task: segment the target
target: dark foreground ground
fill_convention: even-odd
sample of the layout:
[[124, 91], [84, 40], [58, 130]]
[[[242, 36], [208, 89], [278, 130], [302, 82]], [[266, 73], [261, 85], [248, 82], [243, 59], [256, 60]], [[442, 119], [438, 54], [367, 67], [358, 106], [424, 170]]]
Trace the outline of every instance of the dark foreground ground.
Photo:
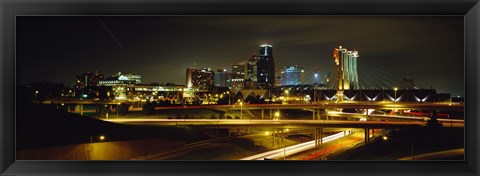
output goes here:
[[[446, 128], [440, 127], [434, 128], [407, 128], [399, 130], [391, 130], [388, 135], [388, 139], [384, 140], [380, 137], [374, 139], [370, 144], [366, 145], [361, 144], [340, 154], [330, 157], [329, 160], [396, 160], [405, 157], [409, 157], [413, 154], [411, 148], [413, 143], [413, 148], [414, 156], [433, 152], [464, 148], [464, 128]], [[441, 158], [441, 160], [463, 160], [465, 156], [450, 156]]]
[[184, 141], [188, 143], [208, 139], [207, 135], [196, 128], [187, 126], [182, 127], [146, 126], [138, 126], [118, 124], [103, 121], [93, 118], [70, 113], [56, 109], [53, 105], [26, 104], [17, 104], [16, 125], [16, 147], [20, 150], [72, 144], [76, 144], [94, 142], [100, 142], [100, 136], [105, 136], [104, 141], [117, 141], [139, 139], [147, 139], [156, 138], [179, 141]]

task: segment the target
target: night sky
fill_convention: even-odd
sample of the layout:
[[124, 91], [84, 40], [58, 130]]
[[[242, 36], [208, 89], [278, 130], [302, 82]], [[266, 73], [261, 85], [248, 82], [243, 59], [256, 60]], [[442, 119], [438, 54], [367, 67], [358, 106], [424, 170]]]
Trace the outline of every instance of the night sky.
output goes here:
[[[356, 49], [359, 53], [358, 65], [365, 65], [391, 79], [399, 84], [402, 78], [408, 77], [414, 79], [416, 88], [433, 88], [442, 93], [450, 93], [454, 96], [464, 96], [464, 16], [339, 16], [99, 16], [19, 16], [16, 21], [17, 27], [16, 39], [17, 53], [16, 63], [17, 75], [17, 85], [44, 80], [73, 86], [76, 75], [86, 72], [98, 72], [108, 76], [120, 71], [133, 73], [142, 75], [142, 83], [159, 82], [185, 84], [185, 71], [186, 67], [195, 68], [230, 69], [232, 64], [244, 64], [254, 53], [258, 53], [260, 43], [267, 42], [273, 46], [273, 54], [277, 69], [296, 64], [309, 72], [314, 67], [320, 67], [324, 73], [334, 64], [333, 49], [340, 45], [350, 50]], [[373, 79], [363, 71], [359, 69], [359, 79]]]

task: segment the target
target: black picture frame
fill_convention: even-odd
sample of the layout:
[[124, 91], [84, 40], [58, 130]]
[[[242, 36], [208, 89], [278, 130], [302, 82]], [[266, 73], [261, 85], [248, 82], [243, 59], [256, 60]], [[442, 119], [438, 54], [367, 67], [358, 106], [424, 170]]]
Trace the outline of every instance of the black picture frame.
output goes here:
[[[1, 138], [0, 147], [1, 156], [0, 169], [2, 175], [153, 175], [296, 175], [479, 175], [479, 130], [478, 81], [479, 55], [480, 7], [479, 0], [325, 0], [302, 0], [298, 1], [288, 0], [271, 1], [261, 0], [234, 0], [230, 1], [214, 0], [163, 0], [159, 1], [139, 0], [107, 0], [103, 1], [77, 0], [40, 0], [36, 1], [22, 0], [0, 0], [1, 19], [0, 24], [1, 42], [0, 97], [1, 103], [0, 134]], [[105, 161], [15, 161], [15, 19], [16, 15], [464, 15], [465, 19], [465, 126], [465, 157], [465, 161], [410, 161], [406, 162], [392, 161], [338, 161], [316, 162], [286, 161]]]

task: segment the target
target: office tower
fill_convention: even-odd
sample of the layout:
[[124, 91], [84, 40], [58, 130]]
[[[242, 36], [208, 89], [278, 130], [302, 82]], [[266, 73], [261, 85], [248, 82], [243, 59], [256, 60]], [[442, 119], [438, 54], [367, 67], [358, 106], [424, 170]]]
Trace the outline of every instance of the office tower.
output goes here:
[[230, 77], [234, 78], [239, 79], [244, 79], [245, 77], [245, 69], [244, 65], [232, 65], [232, 74], [231, 72], [232, 76]]
[[244, 89], [245, 73], [245, 67], [242, 65], [232, 65], [232, 75], [230, 80], [231, 84], [231, 88], [233, 91], [237, 91], [242, 90]]
[[286, 67], [282, 70], [281, 75], [282, 75], [281, 82], [283, 86], [290, 85], [301, 85], [303, 81], [303, 76], [304, 70], [296, 65], [292, 66]]
[[252, 81], [257, 82], [257, 66], [258, 56], [254, 54], [249, 60], [248, 62], [247, 69], [247, 79], [251, 80]]
[[359, 57], [358, 52], [359, 51], [349, 51], [345, 48], [342, 48], [342, 46], [338, 46], [340, 47], [334, 49], [334, 53], [333, 55], [335, 62], [338, 67], [337, 66], [338, 74], [338, 90], [340, 90], [359, 89], [359, 85], [357, 69], [357, 58]]
[[187, 68], [186, 71], [186, 85], [188, 88], [192, 88], [202, 90], [208, 90], [208, 91], [212, 90], [212, 89], [214, 85], [214, 72], [209, 69], [197, 69]]
[[272, 45], [267, 44], [263, 44], [261, 45], [260, 46], [259, 57], [257, 63], [257, 80], [258, 84], [261, 89], [270, 89], [274, 87], [275, 81], [275, 67], [273, 55], [273, 50]]
[[102, 74], [94, 73], [87, 72], [89, 73], [84, 73], [76, 76], [75, 88], [78, 89], [82, 89], [87, 86], [97, 86], [100, 81], [104, 79], [104, 78]]
[[230, 85], [230, 80], [229, 71], [228, 73], [227, 69], [218, 69], [216, 73], [215, 71], [215, 86], [222, 87], [229, 87]]

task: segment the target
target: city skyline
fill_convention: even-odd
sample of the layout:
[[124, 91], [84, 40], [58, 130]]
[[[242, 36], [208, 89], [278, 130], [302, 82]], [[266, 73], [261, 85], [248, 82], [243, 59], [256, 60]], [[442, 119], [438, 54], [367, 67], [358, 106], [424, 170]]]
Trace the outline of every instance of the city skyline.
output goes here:
[[[273, 45], [275, 54], [275, 68], [279, 69], [288, 65], [299, 65], [310, 71], [315, 67], [321, 68], [333, 63], [332, 49], [341, 46], [361, 51], [358, 63], [362, 62], [380, 70], [390, 76], [399, 84], [402, 79], [408, 77], [413, 79], [419, 88], [435, 88], [440, 92], [450, 93], [454, 96], [464, 96], [463, 59], [463, 17], [343, 17], [315, 16], [299, 17], [285, 16], [277, 17], [269, 16], [251, 17], [218, 16], [198, 17], [194, 16], [172, 17], [125, 17], [105, 16], [99, 17], [17, 17], [17, 84], [44, 80], [72, 85], [77, 74], [98, 71], [106, 76], [122, 71], [143, 75], [143, 83], [156, 82], [170, 82], [180, 84], [185, 83], [185, 68], [198, 68], [227, 69], [236, 64], [246, 64], [253, 54], [258, 52], [258, 46], [265, 42]], [[41, 74], [35, 74], [43, 70], [55, 70]]]

